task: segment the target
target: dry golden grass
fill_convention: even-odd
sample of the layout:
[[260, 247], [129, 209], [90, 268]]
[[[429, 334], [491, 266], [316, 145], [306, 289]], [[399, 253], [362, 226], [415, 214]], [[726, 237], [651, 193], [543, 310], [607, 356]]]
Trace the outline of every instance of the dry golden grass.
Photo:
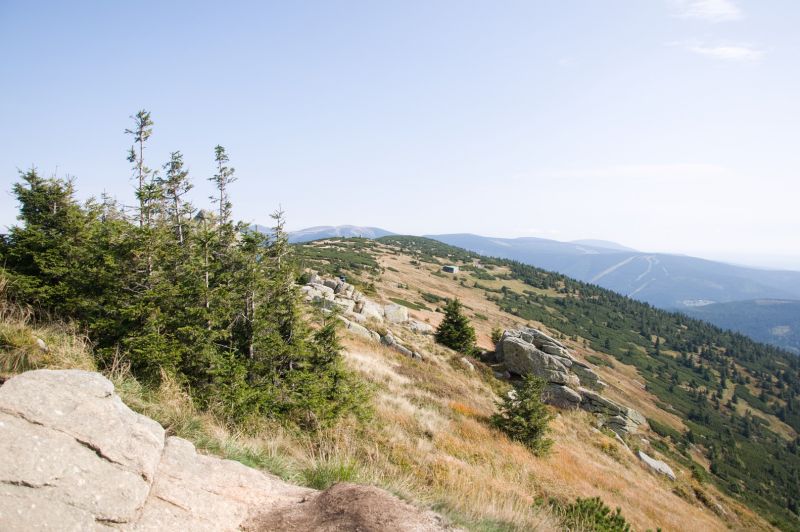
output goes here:
[[[560, 413], [552, 423], [553, 452], [541, 459], [489, 426], [486, 420], [495, 410], [496, 391], [505, 385], [494, 380], [487, 371], [471, 371], [455, 361], [461, 356], [434, 344], [431, 338], [398, 329], [398, 336], [424, 354], [424, 361], [414, 361], [376, 343], [350, 336], [343, 338], [346, 363], [374, 386], [373, 417], [367, 421], [347, 420], [328, 430], [305, 435], [265, 422], [248, 427], [246, 432], [231, 429], [210, 414], [197, 411], [189, 398], [174, 381], [165, 378], [159, 390], [146, 390], [131, 377], [123, 363], [114, 367], [109, 374], [127, 405], [161, 422], [169, 432], [193, 441], [201, 451], [217, 454], [277, 474], [290, 481], [320, 487], [340, 479], [379, 485], [420, 506], [433, 507], [468, 529], [558, 530], [560, 521], [547, 507], [535, 503], [551, 497], [567, 501], [579, 497], [600, 496], [611, 508], [618, 506], [636, 529], [684, 530], [765, 529], [769, 526], [748, 510], [709, 487], [696, 485], [688, 472], [674, 466], [679, 478], [674, 484], [645, 470], [633, 455], [620, 444], [592, 427], [592, 416], [582, 412]], [[1, 313], [3, 330], [15, 330], [14, 338], [34, 334], [47, 340], [54, 357], [40, 360], [45, 366], [91, 368], [91, 353], [80, 337], [61, 327], [32, 328], [27, 322]], [[491, 309], [479, 291], [461, 288], [457, 283], [421, 272], [418, 279], [423, 290], [457, 294], [472, 308], [491, 317], [487, 326], [514, 326], [513, 318]], [[615, 393], [626, 394], [638, 385], [638, 376], [628, 368], [618, 368]], [[408, 298], [408, 291], [388, 290], [382, 295]], [[432, 320], [439, 317], [433, 313], [413, 313]], [[646, 392], [638, 388], [639, 400], [646, 401]], [[391, 257], [401, 269], [401, 263], [404, 259]]]

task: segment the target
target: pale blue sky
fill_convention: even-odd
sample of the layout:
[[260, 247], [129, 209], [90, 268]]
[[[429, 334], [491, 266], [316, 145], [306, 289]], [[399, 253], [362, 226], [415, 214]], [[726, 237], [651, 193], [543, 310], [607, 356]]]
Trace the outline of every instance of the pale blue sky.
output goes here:
[[292, 228], [349, 223], [408, 233], [472, 232], [500, 236], [540, 236], [558, 239], [605, 238], [643, 249], [800, 267], [800, 3], [795, 0], [625, 0], [475, 1], [119, 2], [45, 2], [0, 0], [0, 229], [14, 222], [16, 204], [8, 193], [19, 169], [35, 164], [45, 173], [74, 174], [81, 198], [107, 191], [128, 202], [133, 197], [126, 153], [128, 116], [143, 107], [152, 111], [156, 125], [148, 155], [150, 166], [159, 166], [172, 150], [182, 150], [198, 185], [195, 196], [200, 204], [209, 191], [203, 182], [212, 172], [213, 145], [226, 145], [239, 178], [232, 193], [238, 218], [267, 224], [269, 212], [282, 204]]

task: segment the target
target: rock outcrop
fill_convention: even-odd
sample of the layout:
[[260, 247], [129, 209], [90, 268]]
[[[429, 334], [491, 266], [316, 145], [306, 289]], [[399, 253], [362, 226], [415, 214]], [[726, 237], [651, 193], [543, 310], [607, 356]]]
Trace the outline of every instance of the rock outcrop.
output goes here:
[[651, 457], [639, 449], [638, 456], [640, 459], [648, 468], [657, 473], [666, 476], [672, 480], [676, 480], [676, 476], [670, 466], [664, 462]]
[[308, 283], [300, 288], [306, 300], [318, 304], [325, 312], [337, 311], [347, 330], [359, 336], [376, 341], [408, 357], [422, 359], [421, 355], [398, 340], [391, 330], [382, 335], [368, 327], [372, 324], [401, 325], [413, 333], [424, 335], [431, 335], [436, 331], [431, 325], [410, 318], [406, 307], [393, 303], [383, 305], [368, 299], [352, 285], [337, 279], [324, 279], [315, 273], [310, 276]]
[[335, 487], [325, 492], [299, 487], [235, 462], [198, 454], [191, 442], [175, 437], [166, 437], [164, 429], [156, 422], [129, 409], [114, 392], [112, 383], [97, 373], [74, 370], [38, 370], [12, 377], [0, 387], [0, 502], [0, 528], [4, 531], [39, 530], [134, 530], [138, 531], [187, 530], [197, 531], [270, 530], [268, 523], [288, 523], [286, 530], [336, 531], [341, 530], [384, 530], [383, 522], [398, 530], [446, 530], [439, 517], [413, 508], [381, 490], [356, 486]]
[[640, 413], [632, 409], [616, 403], [604, 397], [597, 391], [605, 386], [591, 367], [575, 358], [564, 344], [540, 331], [532, 328], [523, 328], [514, 330], [506, 330], [496, 345], [495, 360], [502, 363], [509, 372], [521, 376], [532, 374], [544, 379], [547, 383], [543, 395], [544, 401], [561, 409], [574, 409], [581, 408], [597, 415], [602, 424], [618, 434], [626, 434], [635, 432], [647, 422]]

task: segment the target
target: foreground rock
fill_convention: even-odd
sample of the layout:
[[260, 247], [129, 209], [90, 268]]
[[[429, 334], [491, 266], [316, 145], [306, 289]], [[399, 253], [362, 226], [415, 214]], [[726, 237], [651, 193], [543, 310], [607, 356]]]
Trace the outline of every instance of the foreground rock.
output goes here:
[[[37, 370], [13, 377], [0, 387], [0, 499], [0, 528], [4, 531], [31, 530], [176, 530], [209, 531], [240, 530], [247, 522], [252, 530], [268, 530], [258, 523], [280, 522], [269, 519], [287, 519], [286, 523], [303, 523], [302, 530], [380, 530], [385, 521], [393, 530], [445, 530], [437, 517], [410, 507], [377, 488], [356, 488], [370, 491], [370, 496], [341, 501], [338, 494], [351, 488], [334, 487], [326, 493], [299, 487], [235, 462], [198, 454], [190, 441], [168, 436], [158, 423], [129, 409], [114, 392], [112, 383], [95, 372]], [[384, 509], [374, 514], [373, 506]]]

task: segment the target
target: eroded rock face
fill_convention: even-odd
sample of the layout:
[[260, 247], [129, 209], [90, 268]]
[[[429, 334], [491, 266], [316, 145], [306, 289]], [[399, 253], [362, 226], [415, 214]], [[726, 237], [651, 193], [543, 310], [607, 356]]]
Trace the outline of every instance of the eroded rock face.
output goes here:
[[[317, 491], [292, 485], [236, 462], [198, 454], [190, 442], [173, 436], [166, 439], [164, 429], [154, 421], [130, 410], [114, 392], [112, 383], [97, 373], [73, 370], [37, 370], [11, 378], [0, 387], [0, 530], [7, 531], [48, 530], [68, 531], [107, 530], [161, 531], [166, 530], [235, 531], [253, 517], [279, 513], [309, 524], [304, 530], [354, 530], [371, 509], [351, 500], [349, 514], [338, 517], [339, 528], [325, 528], [325, 523], [303, 519], [310, 507], [306, 502], [323, 498]], [[400, 523], [396, 530], [444, 530], [436, 519], [428, 521], [425, 513], [413, 508], [407, 523], [426, 523], [423, 528]]]
[[582, 399], [581, 395], [574, 390], [566, 386], [555, 384], [548, 384], [543, 393], [543, 400], [547, 403], [562, 409], [575, 409], [579, 407]]
[[503, 340], [503, 363], [509, 371], [520, 375], [535, 374], [550, 383], [577, 386], [579, 382], [578, 378], [569, 372], [567, 364], [573, 364], [567, 359], [547, 354], [537, 348], [532, 344], [525, 341], [521, 338], [509, 336]]
[[507, 370], [521, 376], [532, 374], [544, 379], [548, 383], [543, 393], [543, 400], [559, 408], [568, 409], [581, 408], [597, 415], [601, 423], [618, 434], [627, 434], [637, 432], [647, 421], [639, 412], [604, 397], [596, 391], [604, 386], [593, 369], [587, 364], [575, 358], [563, 344], [538, 330], [530, 328], [504, 331], [496, 347], [495, 360], [503, 363]]

